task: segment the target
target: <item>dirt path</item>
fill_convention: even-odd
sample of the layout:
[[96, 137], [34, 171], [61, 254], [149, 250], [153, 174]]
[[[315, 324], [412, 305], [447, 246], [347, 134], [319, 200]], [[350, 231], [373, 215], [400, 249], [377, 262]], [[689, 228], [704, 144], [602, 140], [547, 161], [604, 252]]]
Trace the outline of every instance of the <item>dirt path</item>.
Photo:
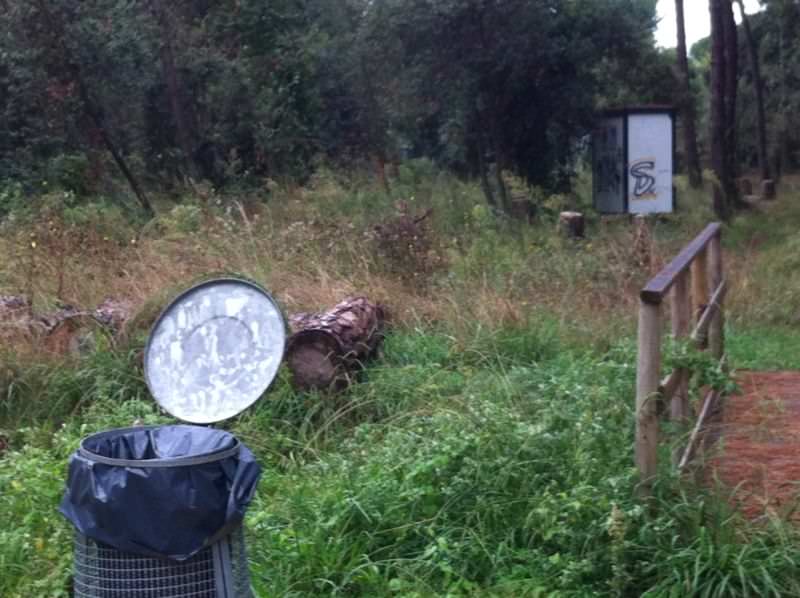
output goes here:
[[721, 419], [717, 425], [718, 441], [711, 449], [708, 474], [714, 476], [729, 489], [736, 489], [732, 499], [748, 518], [757, 518], [771, 512], [800, 521], [800, 397], [800, 372], [741, 372], [737, 375], [742, 394], [726, 397]]

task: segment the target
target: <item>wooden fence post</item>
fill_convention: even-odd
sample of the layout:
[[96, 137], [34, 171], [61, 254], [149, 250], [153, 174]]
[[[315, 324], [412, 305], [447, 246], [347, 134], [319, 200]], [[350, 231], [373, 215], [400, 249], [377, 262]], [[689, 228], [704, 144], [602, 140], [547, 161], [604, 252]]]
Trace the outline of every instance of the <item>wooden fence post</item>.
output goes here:
[[[687, 272], [682, 272], [676, 279], [672, 289], [671, 308], [671, 329], [673, 337], [677, 340], [684, 340], [689, 336], [691, 319], [691, 300], [689, 286], [689, 277]], [[670, 418], [679, 425], [683, 425], [688, 422], [690, 415], [688, 396], [689, 371], [685, 368], [680, 369], [680, 380], [676, 387], [670, 403]], [[673, 465], [677, 466], [682, 455], [682, 450], [677, 446], [673, 452]]]
[[[723, 297], [720, 296], [709, 329], [709, 348], [712, 355], [717, 359], [721, 359], [724, 354], [724, 324]], [[715, 289], [722, 283], [724, 277], [723, 270], [723, 262], [721, 242], [721, 231], [711, 239], [709, 243], [709, 250], [710, 258], [709, 262], [710, 270], [709, 275], [712, 288]]]
[[657, 471], [658, 419], [656, 402], [659, 384], [661, 353], [661, 316], [659, 303], [651, 303], [641, 300], [640, 305], [638, 331], [638, 355], [637, 378], [635, 458], [640, 475], [639, 495], [645, 498], [652, 494], [652, 483]]
[[691, 265], [691, 270], [692, 282], [691, 286], [693, 302], [693, 310], [694, 318], [699, 319], [708, 303], [709, 299], [708, 277], [707, 256], [707, 248], [705, 247], [697, 253]]

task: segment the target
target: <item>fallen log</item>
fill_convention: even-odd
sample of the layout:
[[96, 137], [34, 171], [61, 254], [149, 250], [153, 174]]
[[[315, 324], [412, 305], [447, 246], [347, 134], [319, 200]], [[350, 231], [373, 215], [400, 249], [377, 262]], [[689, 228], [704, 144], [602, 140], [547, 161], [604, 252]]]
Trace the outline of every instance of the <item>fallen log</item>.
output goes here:
[[63, 356], [68, 355], [78, 357], [92, 352], [97, 349], [97, 334], [107, 338], [110, 345], [114, 344], [114, 333], [106, 323], [99, 319], [92, 312], [62, 310], [53, 314], [49, 314], [40, 318], [45, 327], [45, 335], [43, 341], [43, 348], [51, 354]]
[[40, 316], [36, 320], [44, 334], [44, 348], [51, 353], [59, 355], [80, 355], [90, 352], [96, 348], [96, 332], [105, 337], [109, 343], [113, 346], [126, 321], [130, 318], [131, 306], [129, 301], [106, 298], [95, 310], [80, 310], [70, 306], [65, 306], [58, 311]]
[[383, 308], [364, 297], [351, 297], [344, 300], [328, 311], [316, 314], [300, 313], [289, 318], [292, 334], [287, 343], [285, 361], [290, 370], [293, 386], [303, 390], [338, 390], [348, 385], [354, 373], [363, 366], [364, 362], [375, 355], [382, 340], [385, 321], [385, 313]]
[[132, 310], [132, 303], [127, 300], [120, 300], [110, 297], [106, 297], [98, 307], [93, 312], [93, 317], [98, 321], [102, 323], [116, 334], [119, 334], [127, 321], [131, 318]]
[[22, 312], [29, 311], [31, 306], [30, 301], [28, 298], [22, 296], [10, 295], [0, 295], [0, 320], [10, 316], [15, 316]]
[[6, 345], [12, 346], [19, 341], [27, 342], [40, 336], [42, 330], [41, 326], [32, 315], [32, 306], [30, 301], [27, 297], [11, 295], [0, 295], [0, 337]]

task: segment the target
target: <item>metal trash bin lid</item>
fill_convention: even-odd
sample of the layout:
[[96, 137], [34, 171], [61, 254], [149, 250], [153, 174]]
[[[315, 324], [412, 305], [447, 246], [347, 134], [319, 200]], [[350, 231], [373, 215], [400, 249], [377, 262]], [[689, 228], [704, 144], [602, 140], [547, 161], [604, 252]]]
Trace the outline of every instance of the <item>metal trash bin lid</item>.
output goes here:
[[182, 421], [199, 424], [207, 424], [227, 419], [244, 411], [264, 393], [276, 376], [283, 357], [287, 334], [284, 317], [276, 303], [266, 290], [249, 281], [233, 278], [222, 278], [203, 282], [182, 293], [165, 308], [152, 328], [144, 353], [144, 370], [146, 382], [151, 394], [163, 409]]

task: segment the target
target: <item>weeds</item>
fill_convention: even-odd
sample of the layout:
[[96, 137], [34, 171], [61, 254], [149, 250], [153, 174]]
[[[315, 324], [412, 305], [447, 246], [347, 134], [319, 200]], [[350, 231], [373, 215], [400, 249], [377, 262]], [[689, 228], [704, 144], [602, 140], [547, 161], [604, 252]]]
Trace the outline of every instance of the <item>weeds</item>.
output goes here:
[[[540, 198], [535, 227], [493, 217], [485, 208], [477, 188], [438, 174], [422, 163], [403, 167], [388, 193], [321, 171], [304, 190], [271, 185], [270, 196], [217, 206], [213, 190], [168, 212], [143, 230], [113, 212], [79, 213], [68, 203], [52, 212], [61, 232], [38, 231], [35, 278], [29, 275], [30, 228], [20, 220], [1, 235], [0, 291], [20, 293], [31, 280], [35, 307], [65, 297], [90, 306], [109, 295], [127, 298], [139, 306], [122, 349], [105, 348], [73, 361], [46, 360], [19, 345], [4, 350], [0, 375], [0, 428], [6, 438], [0, 463], [0, 596], [44, 598], [68, 595], [71, 531], [55, 512], [65, 479], [67, 458], [84, 435], [106, 428], [168, 421], [145, 391], [139, 358], [143, 334], [171, 290], [209, 272], [236, 271], [267, 285], [289, 311], [324, 308], [359, 290], [390, 306], [394, 325], [379, 360], [369, 365], [349, 391], [333, 396], [294, 392], [283, 373], [268, 395], [227, 426], [255, 451], [265, 471], [247, 521], [252, 578], [259, 597], [335, 595], [392, 596], [797, 596], [798, 539], [795, 530], [777, 519], [757, 525], [740, 520], [715, 489], [700, 489], [670, 475], [665, 453], [654, 513], [646, 512], [636, 500], [632, 450], [635, 359], [632, 339], [637, 289], [650, 272], [631, 253], [636, 233], [626, 219], [592, 220], [588, 241], [573, 243], [557, 239], [551, 219], [561, 205], [586, 203], [586, 198]], [[798, 368], [790, 348], [797, 344], [790, 307], [796, 281], [791, 226], [783, 225], [760, 247], [761, 226], [743, 218], [724, 232], [732, 285], [727, 334], [730, 361], [735, 367]], [[369, 234], [399, 200], [415, 215], [432, 208], [425, 234], [449, 267], [424, 268], [401, 256], [400, 264], [420, 271], [424, 285], [401, 280], [375, 251]], [[708, 210], [698, 208], [653, 222], [648, 251], [656, 267], [701, 226]], [[728, 377], [695, 354], [676, 344], [666, 364], [700, 366], [694, 386], [728, 384]], [[797, 209], [781, 202], [774, 209], [787, 220]], [[78, 216], [89, 236], [73, 237]]]
[[[658, 490], [661, 501], [657, 518], [647, 516], [635, 499], [630, 435], [633, 425], [633, 346], [620, 343], [603, 354], [567, 349], [544, 329], [540, 332], [508, 331], [509, 344], [485, 344], [477, 359], [454, 338], [425, 328], [389, 336], [383, 361], [367, 369], [360, 383], [339, 398], [293, 392], [284, 378], [254, 409], [229, 423], [232, 430], [255, 450], [266, 470], [247, 520], [253, 579], [260, 596], [357, 595], [620, 595], [698, 595], [706, 590], [731, 595], [770, 595], [769, 577], [779, 592], [795, 587], [787, 572], [798, 555], [788, 528], [754, 529], [720, 511], [721, 500], [685, 488], [667, 475]], [[6, 530], [0, 554], [7, 566], [0, 590], [4, 596], [54, 596], [64, 589], [69, 573], [69, 530], [54, 512], [62, 488], [66, 458], [81, 437], [99, 429], [165, 421], [144, 393], [133, 362], [95, 355], [79, 367], [52, 370], [50, 384], [65, 376], [64, 388], [82, 379], [81, 417], [68, 418], [53, 436], [30, 426], [11, 438], [12, 449], [0, 462], [0, 529]], [[32, 575], [27, 563], [42, 561], [53, 574], [45, 580]], [[737, 577], [737, 561], [743, 568], [747, 586]], [[520, 346], [544, 347], [548, 350], [520, 351]], [[36, 497], [22, 488], [37, 487]]]

